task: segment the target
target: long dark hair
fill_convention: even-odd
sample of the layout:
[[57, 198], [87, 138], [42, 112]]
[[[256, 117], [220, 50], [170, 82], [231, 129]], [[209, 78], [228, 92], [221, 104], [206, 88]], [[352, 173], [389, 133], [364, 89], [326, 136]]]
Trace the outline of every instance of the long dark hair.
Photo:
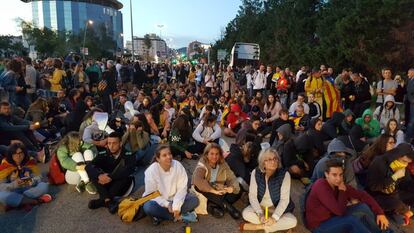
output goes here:
[[[389, 120], [386, 126], [385, 130], [385, 134], [387, 134], [395, 136], [397, 133], [399, 129], [399, 125], [397, 120], [393, 118]], [[395, 131], [392, 132], [390, 128], [390, 124], [391, 122], [395, 122], [397, 127], [396, 127]]]
[[136, 115], [135, 115], [139, 120], [140, 121], [142, 122], [144, 131], [145, 131], [150, 134], [151, 134], [151, 129], [146, 117], [145, 114], [141, 113]]
[[14, 143], [10, 145], [7, 151], [7, 155], [6, 159], [9, 163], [14, 165], [17, 166], [17, 165], [14, 160], [13, 161], [12, 155], [15, 154], [18, 149], [20, 149], [22, 150], [24, 154], [24, 158], [21, 163], [21, 165], [23, 165], [27, 163], [30, 159], [29, 155], [28, 157], [28, 152], [24, 144], [20, 143]]
[[386, 151], [386, 149], [389, 138], [394, 138], [394, 140], [395, 140], [394, 136], [387, 134], [381, 134], [374, 142], [374, 143], [364, 150], [361, 155], [360, 160], [364, 167], [368, 167], [373, 160], [375, 156], [383, 155]]
[[172, 126], [172, 130], [174, 129], [178, 130], [178, 131], [181, 136], [183, 141], [187, 141], [189, 140], [192, 133], [192, 128], [190, 127], [190, 123], [188, 115], [182, 114], [177, 117], [177, 119], [173, 122]]

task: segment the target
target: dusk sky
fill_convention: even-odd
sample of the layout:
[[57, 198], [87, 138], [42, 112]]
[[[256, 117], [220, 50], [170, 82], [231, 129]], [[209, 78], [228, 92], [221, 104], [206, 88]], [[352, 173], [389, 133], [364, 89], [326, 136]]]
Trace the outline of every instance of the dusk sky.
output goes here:
[[[220, 37], [221, 31], [227, 24], [231, 20], [236, 16], [241, 0], [179, 0], [175, 1], [165, 0], [132, 0], [133, 8], [134, 36], [142, 36], [147, 33], [153, 33], [160, 34], [160, 28], [156, 25], [164, 25], [161, 29], [162, 36], [170, 47], [177, 48], [187, 46], [190, 41], [197, 40], [206, 43], [212, 43]], [[17, 17], [26, 20], [31, 20], [31, 5], [18, 0], [14, 0], [2, 5], [2, 14], [0, 14], [0, 22], [2, 26], [0, 30], [1, 35], [9, 34], [14, 35], [20, 35], [19, 29], [15, 20]], [[130, 13], [129, 0], [119, 0], [125, 5], [122, 10], [123, 16], [124, 43], [131, 38], [130, 21]]]

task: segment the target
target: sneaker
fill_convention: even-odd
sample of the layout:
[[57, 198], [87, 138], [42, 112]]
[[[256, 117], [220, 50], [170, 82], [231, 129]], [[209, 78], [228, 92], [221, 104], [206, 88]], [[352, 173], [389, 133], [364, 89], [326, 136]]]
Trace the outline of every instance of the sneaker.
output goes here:
[[90, 182], [88, 184], [87, 182], [85, 189], [89, 194], [94, 195], [97, 193], [96, 187]]
[[97, 208], [105, 207], [105, 201], [101, 199], [97, 199], [93, 200], [90, 200], [88, 204], [88, 208], [91, 209], [99, 209]]
[[48, 203], [52, 201], [53, 199], [51, 195], [49, 194], [45, 194], [41, 196], [38, 198], [38, 199], [40, 203]]
[[181, 220], [186, 223], [193, 223], [198, 222], [197, 215], [195, 212], [196, 211], [191, 211], [193, 212], [189, 212], [181, 215]]
[[85, 190], [85, 183], [82, 181], [81, 181], [76, 185], [75, 189], [76, 187], [76, 189], [79, 193], [83, 193]]
[[216, 218], [220, 218], [224, 217], [224, 212], [220, 207], [213, 205], [208, 205], [207, 209], [208, 213], [212, 215], [212, 216]]
[[161, 220], [155, 217], [151, 217], [153, 225], [156, 226], [160, 225], [161, 221]]
[[108, 210], [110, 214], [114, 214], [118, 212], [118, 202], [114, 200], [112, 200], [108, 202], [107, 205]]

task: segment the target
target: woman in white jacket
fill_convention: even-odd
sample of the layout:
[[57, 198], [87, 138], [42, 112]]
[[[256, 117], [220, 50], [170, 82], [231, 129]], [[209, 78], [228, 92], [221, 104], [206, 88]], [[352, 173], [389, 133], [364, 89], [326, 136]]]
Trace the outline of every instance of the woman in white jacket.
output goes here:
[[196, 153], [201, 154], [208, 143], [214, 142], [218, 144], [221, 133], [222, 132], [220, 127], [216, 122], [217, 118], [214, 114], [208, 113], [196, 128], [193, 133], [192, 135], [195, 141], [194, 150], [193, 148], [194, 153]]
[[145, 203], [143, 207], [146, 214], [152, 218], [154, 225], [159, 225], [162, 220], [178, 220], [182, 218], [182, 216], [191, 212], [197, 207], [199, 203], [198, 198], [191, 194], [187, 193], [187, 189], [188, 177], [185, 168], [178, 161], [174, 160], [169, 145], [161, 145], [157, 148], [153, 162], [147, 169], [145, 172], [145, 190], [143, 196], [145, 196], [156, 191], [160, 192], [162, 195]]

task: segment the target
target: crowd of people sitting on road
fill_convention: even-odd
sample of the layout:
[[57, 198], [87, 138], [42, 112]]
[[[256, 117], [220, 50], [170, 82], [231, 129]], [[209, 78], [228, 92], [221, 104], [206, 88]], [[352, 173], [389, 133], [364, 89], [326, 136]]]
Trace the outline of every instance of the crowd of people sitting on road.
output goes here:
[[[335, 78], [333, 69], [323, 65], [310, 70], [304, 65], [295, 75], [290, 69], [270, 66], [225, 68], [206, 65], [133, 63], [123, 59], [98, 61], [77, 59], [69, 61], [58, 58], [34, 61], [27, 57], [0, 61], [0, 203], [6, 210], [19, 209], [30, 210], [33, 206], [51, 202], [53, 198], [48, 186], [66, 183], [81, 193], [85, 192], [97, 196], [87, 204], [89, 209], [107, 208], [110, 213], [117, 213], [120, 201], [138, 189], [136, 180], [143, 180], [144, 197], [157, 191], [161, 194], [143, 204], [143, 211], [157, 226], [163, 221], [196, 221], [201, 214], [221, 218], [227, 213], [234, 219], [245, 219], [239, 226], [241, 231], [260, 230], [267, 232], [285, 231], [295, 228], [299, 220], [312, 232], [391, 232], [389, 221], [401, 226], [408, 226], [413, 215], [411, 207], [414, 203], [414, 153], [412, 145], [414, 134], [414, 68], [409, 69], [406, 81], [398, 75], [394, 79], [390, 68], [382, 68], [380, 81], [374, 86], [360, 73], [345, 68]], [[300, 204], [292, 201], [291, 188], [293, 181], [301, 185]], [[189, 171], [182, 164], [183, 160], [197, 160], [195, 168]], [[241, 210], [233, 205], [243, 198], [250, 203]], [[48, 176], [41, 175], [41, 163], [48, 163]], [[137, 167], [145, 168], [145, 173], [137, 177]]]

